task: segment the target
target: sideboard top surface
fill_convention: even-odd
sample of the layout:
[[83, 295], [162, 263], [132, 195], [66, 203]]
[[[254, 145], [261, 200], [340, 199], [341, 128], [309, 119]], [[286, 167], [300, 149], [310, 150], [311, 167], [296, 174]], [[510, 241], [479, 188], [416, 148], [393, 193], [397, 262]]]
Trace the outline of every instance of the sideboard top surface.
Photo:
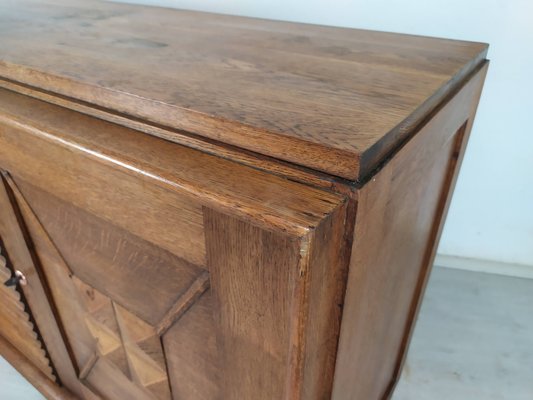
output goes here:
[[0, 78], [20, 83], [174, 130], [176, 135], [194, 135], [348, 179], [360, 180], [383, 161], [400, 144], [413, 133], [418, 124], [484, 61], [488, 47], [484, 44], [352, 29], [346, 29], [114, 3], [100, 1], [18, 0], [0, 2]]

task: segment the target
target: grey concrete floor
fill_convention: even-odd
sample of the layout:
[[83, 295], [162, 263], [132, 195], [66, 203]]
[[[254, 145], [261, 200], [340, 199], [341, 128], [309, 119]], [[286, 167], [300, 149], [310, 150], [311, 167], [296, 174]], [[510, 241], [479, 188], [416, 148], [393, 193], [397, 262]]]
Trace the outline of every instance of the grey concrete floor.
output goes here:
[[443, 268], [435, 268], [430, 280], [401, 380], [392, 400], [533, 400], [533, 280]]
[[0, 357], [0, 399], [5, 400], [41, 400], [45, 398], [35, 389], [13, 368], [4, 359]]
[[[442, 268], [435, 268], [430, 280], [401, 380], [392, 400], [533, 400], [533, 280], [514, 278], [497, 275]], [[40, 400], [44, 398], [0, 357], [0, 400]]]

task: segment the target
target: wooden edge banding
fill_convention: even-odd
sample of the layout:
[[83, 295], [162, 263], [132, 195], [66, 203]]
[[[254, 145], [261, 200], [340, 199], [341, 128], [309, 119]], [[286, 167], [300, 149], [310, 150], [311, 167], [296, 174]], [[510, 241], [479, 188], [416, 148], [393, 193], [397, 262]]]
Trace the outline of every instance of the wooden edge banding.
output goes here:
[[[60, 136], [55, 131], [38, 126], [9, 113], [0, 112], [0, 123], [16, 130], [22, 130], [43, 140], [87, 157], [104, 165], [111, 166], [132, 175], [141, 177], [162, 188], [201, 200], [202, 205], [225, 212], [230, 212], [265, 228], [269, 230], [282, 231], [292, 235], [304, 236], [309, 230], [309, 226], [314, 226], [320, 222], [322, 212], [328, 213], [337, 205], [345, 199], [342, 195], [320, 188], [277, 177], [279, 184], [291, 186], [295, 184], [294, 188], [302, 191], [301, 196], [311, 195], [320, 197], [314, 204], [318, 207], [318, 212], [313, 214], [303, 211], [295, 211], [290, 209], [291, 203], [282, 204], [275, 209], [270, 208], [268, 199], [261, 202], [254, 200], [250, 203], [248, 198], [239, 195], [238, 191], [224, 192], [219, 191], [209, 183], [204, 182], [200, 185], [198, 181], [191, 181], [185, 178], [182, 174], [169, 176], [158, 167], [153, 165], [146, 161], [138, 162], [118, 151], [102, 152], [100, 147], [88, 142], [67, 139]], [[226, 187], [233, 183], [222, 181], [217, 183]], [[265, 173], [265, 179], [276, 176]], [[267, 205], [267, 209], [261, 209], [262, 205]]]
[[[416, 109], [412, 114], [384, 136], [372, 146], [363, 153], [361, 157], [359, 174], [356, 180], [359, 186], [369, 181], [410, 139], [418, 133], [419, 127], [432, 118], [439, 109], [442, 104], [444, 104], [458, 92], [462, 89], [464, 82], [467, 82], [483, 68], [487, 61], [486, 58], [488, 50], [487, 47], [461, 69], [455, 78], [447, 82], [443, 86]], [[393, 146], [390, 145], [397, 141]]]
[[[338, 293], [338, 297], [335, 301], [339, 308], [338, 319], [336, 329], [336, 335], [334, 348], [334, 352], [331, 356], [335, 360], [337, 359], [340, 342], [341, 327], [348, 280], [348, 274], [351, 260], [357, 214], [358, 201], [355, 196], [347, 202], [344, 221], [344, 227], [343, 244], [341, 247], [345, 250], [339, 257], [339, 262], [338, 266], [339, 270]], [[333, 392], [333, 387], [336, 364], [336, 361], [333, 361], [333, 369], [331, 373], [328, 390], [330, 397]]]
[[44, 374], [41, 371], [31, 364], [29, 360], [18, 350], [0, 335], [0, 355], [4, 358], [48, 400], [79, 400], [68, 389], [59, 386], [53, 382]]
[[[77, 99], [94, 107], [117, 110], [131, 119], [146, 120], [161, 126], [172, 127], [177, 131], [198, 132], [197, 126], [202, 126], [202, 133], [193, 133], [197, 136], [207, 137], [212, 140], [221, 140], [225, 143], [237, 147], [295, 164], [301, 164], [300, 159], [307, 157], [306, 167], [349, 179], [355, 178], [359, 171], [359, 155], [343, 149], [331, 148], [318, 142], [313, 142], [302, 138], [286, 136], [282, 134], [236, 121], [213, 116], [159, 101], [148, 99], [107, 88], [83, 83], [67, 77], [47, 73], [31, 67], [0, 60], [0, 77], [12, 81], [70, 98], [76, 92]], [[337, 162], [329, 167], [323, 167], [323, 159], [337, 159]], [[286, 144], [292, 151], [278, 151], [276, 147], [282, 147]], [[169, 140], [176, 142], [180, 137], [174, 133]]]
[[25, 84], [0, 77], [0, 87], [88, 115], [161, 138], [195, 149], [265, 171], [282, 177], [328, 189], [334, 188], [343, 189], [343, 183], [348, 185], [349, 181], [343, 182], [342, 178], [337, 179], [319, 171], [261, 154], [242, 148], [197, 135], [191, 132], [181, 131], [166, 126], [160, 125], [128, 115], [120, 113], [114, 110], [101, 107], [79, 100]]
[[290, 312], [291, 318], [289, 345], [289, 367], [286, 384], [286, 399], [301, 399], [303, 391], [302, 387], [304, 370], [305, 332], [308, 314], [306, 310], [309, 302], [308, 298], [309, 286], [309, 269], [311, 262], [311, 254], [310, 248], [312, 244], [314, 236], [314, 230], [310, 234], [302, 238], [300, 242], [300, 259], [298, 265], [298, 275], [299, 279], [295, 279], [292, 296], [293, 299]]
[[[406, 136], [380, 158], [382, 160], [374, 165], [368, 167], [366, 171], [355, 181], [355, 188], [361, 188], [386, 166], [388, 162], [394, 158], [403, 148], [406, 145], [419, 133], [432, 118], [436, 115], [459, 93], [468, 85], [470, 81], [476, 78], [476, 76], [486, 68], [489, 62], [484, 57], [479, 63], [463, 77], [461, 81], [456, 84], [438, 103], [434, 104], [432, 109], [425, 114], [424, 118], [422, 118], [409, 130], [410, 134]], [[364, 162], [365, 155], [363, 155], [362, 160]]]
[[299, 263], [300, 281], [294, 291], [294, 298], [300, 306], [299, 310], [292, 310], [293, 319], [299, 319], [299, 325], [294, 324], [291, 334], [298, 346], [291, 346], [294, 350], [298, 349], [300, 354], [292, 356], [299, 362], [291, 365], [288, 384], [293, 386], [287, 392], [287, 399], [331, 399], [335, 367], [335, 362], [339, 344], [343, 305], [345, 296], [347, 276], [349, 266], [355, 223], [356, 200], [352, 198], [329, 215], [301, 242], [302, 249], [305, 253]]
[[194, 303], [209, 287], [209, 273], [204, 270], [196, 279], [193, 283], [169, 310], [157, 325], [156, 328], [156, 333], [160, 336], [164, 335], [170, 328]]

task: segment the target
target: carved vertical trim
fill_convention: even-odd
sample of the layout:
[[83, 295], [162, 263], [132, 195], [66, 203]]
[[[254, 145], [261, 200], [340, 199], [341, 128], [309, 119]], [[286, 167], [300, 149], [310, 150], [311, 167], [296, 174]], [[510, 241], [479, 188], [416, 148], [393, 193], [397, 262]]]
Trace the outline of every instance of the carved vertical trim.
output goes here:
[[[10, 264], [8, 255], [3, 248], [3, 243], [0, 237], [0, 294], [1, 302], [0, 319], [3, 320], [0, 329], [0, 334], [13, 345], [16, 346], [23, 344], [19, 350], [45, 375], [51, 380], [56, 382], [57, 376], [45, 345], [42, 340], [40, 333], [25, 299], [18, 287], [8, 287], [4, 286], [4, 282], [8, 280], [12, 275], [14, 269]], [[15, 325], [16, 329], [11, 328]]]
[[[9, 215], [0, 221], [0, 225], [7, 224], [2, 229], [10, 239], [12, 243], [13, 257], [19, 268], [28, 278], [28, 284], [24, 287], [23, 292], [27, 299], [50, 355], [52, 361], [57, 371], [59, 380], [81, 398], [84, 398], [82, 386], [79, 382], [77, 367], [74, 356], [61, 322], [54, 299], [51, 295], [50, 287], [43, 270], [42, 259], [37, 255], [36, 244], [48, 246], [54, 246], [14, 181], [7, 172], [2, 171], [2, 188], [8, 190], [11, 201], [16, 208], [17, 214]], [[66, 273], [70, 276], [70, 271], [65, 263]], [[58, 250], [52, 247], [52, 252]]]

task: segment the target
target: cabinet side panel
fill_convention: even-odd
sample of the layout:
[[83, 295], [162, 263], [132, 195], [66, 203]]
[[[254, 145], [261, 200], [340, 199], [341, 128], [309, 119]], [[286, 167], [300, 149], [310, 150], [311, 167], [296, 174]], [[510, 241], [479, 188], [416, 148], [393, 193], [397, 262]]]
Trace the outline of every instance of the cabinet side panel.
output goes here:
[[431, 271], [446, 217], [450, 204], [459, 172], [460, 167], [464, 156], [474, 121], [488, 67], [488, 60], [484, 67], [479, 70], [478, 75], [471, 84], [471, 89], [472, 93], [469, 102], [460, 108], [464, 112], [468, 112], [468, 119], [457, 132], [455, 143], [451, 159], [448, 165], [447, 174], [438, 204], [428, 242], [423, 263], [423, 268], [419, 276], [415, 294], [412, 300], [409, 318], [404, 333], [402, 345], [399, 350], [394, 376], [386, 394], [386, 398], [391, 396], [399, 379], [407, 354], [407, 352], [415, 325], [417, 316], [421, 305], [425, 290]]
[[464, 150], [465, 134], [469, 130], [486, 71], [486, 65], [471, 78], [452, 100], [443, 106], [409, 143], [359, 191], [358, 209], [341, 332], [333, 394], [334, 400], [377, 400], [388, 397], [399, 372], [416, 312], [431, 265], [446, 206], [457, 169], [457, 160]]

